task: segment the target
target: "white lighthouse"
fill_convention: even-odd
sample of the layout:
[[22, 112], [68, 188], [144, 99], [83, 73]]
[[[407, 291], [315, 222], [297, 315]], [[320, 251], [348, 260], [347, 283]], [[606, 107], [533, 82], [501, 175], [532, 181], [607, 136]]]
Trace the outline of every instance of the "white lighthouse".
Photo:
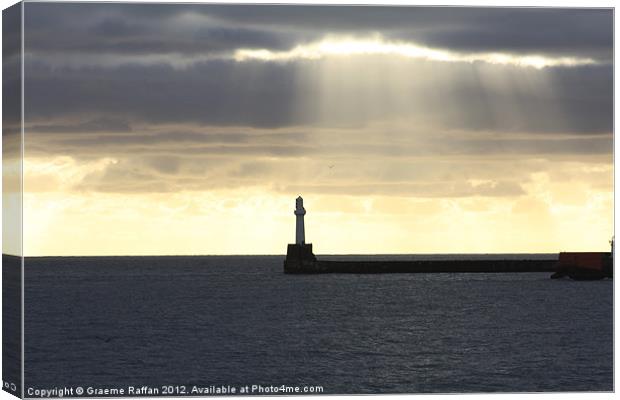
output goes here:
[[305, 235], [304, 220], [304, 216], [306, 212], [303, 206], [303, 199], [300, 195], [296, 200], [296, 207], [294, 213], [296, 216], [296, 244], [301, 245], [305, 244]]

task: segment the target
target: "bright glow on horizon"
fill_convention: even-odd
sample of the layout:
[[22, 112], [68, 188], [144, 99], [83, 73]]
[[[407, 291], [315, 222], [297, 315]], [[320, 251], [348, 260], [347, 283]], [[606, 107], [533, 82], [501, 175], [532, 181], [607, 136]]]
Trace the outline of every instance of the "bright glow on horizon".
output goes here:
[[423, 60], [446, 62], [462, 62], [466, 63], [483, 62], [498, 65], [510, 65], [520, 67], [530, 67], [541, 69], [546, 67], [567, 66], [567, 67], [596, 64], [596, 61], [590, 58], [564, 57], [553, 57], [534, 54], [520, 55], [494, 52], [490, 53], [464, 53], [423, 46], [411, 42], [387, 41], [380, 34], [369, 38], [362, 39], [349, 37], [328, 36], [321, 41], [299, 45], [288, 51], [274, 51], [266, 49], [239, 49], [234, 52], [234, 59], [238, 62], [243, 62], [251, 60], [258, 60], [270, 62], [286, 62], [298, 60], [317, 60], [327, 57], [339, 56], [390, 55]]
[[[375, 194], [364, 196], [303, 192], [307, 212], [306, 221], [306, 237], [318, 254], [471, 253], [549, 253], [563, 251], [607, 251], [609, 239], [613, 233], [613, 193], [607, 188], [597, 188], [579, 180], [562, 182], [555, 176], [566, 171], [573, 176], [595, 173], [604, 176], [611, 174], [612, 166], [595, 163], [559, 163], [556, 169], [533, 174], [524, 195], [500, 197], [421, 198]], [[26, 256], [61, 255], [127, 255], [284, 254], [287, 243], [294, 243], [295, 223], [294, 209], [296, 193], [284, 193], [260, 186], [208, 191], [183, 191], [171, 193], [108, 193], [70, 190], [72, 182], [110, 162], [104, 159], [81, 165], [68, 158], [30, 160], [26, 166], [27, 191], [24, 197], [24, 251]], [[51, 180], [45, 188], [41, 182]]]

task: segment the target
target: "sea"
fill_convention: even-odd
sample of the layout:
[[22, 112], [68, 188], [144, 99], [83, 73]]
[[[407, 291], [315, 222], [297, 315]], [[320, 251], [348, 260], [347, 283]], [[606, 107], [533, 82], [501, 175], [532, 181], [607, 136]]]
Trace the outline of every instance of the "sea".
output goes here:
[[[158, 388], [159, 394], [184, 395], [199, 387], [204, 395], [223, 387], [241, 394], [243, 388], [258, 388], [249, 394], [346, 394], [613, 391], [613, 281], [550, 280], [550, 273], [341, 274], [289, 275], [283, 273], [284, 256], [172, 256], [168, 257], [59, 257], [27, 258], [25, 262], [25, 359], [24, 388], [32, 391], [55, 388], [112, 389]], [[357, 256], [366, 259], [411, 259], [417, 256], [382, 256]], [[166, 387], [173, 393], [161, 393]]]

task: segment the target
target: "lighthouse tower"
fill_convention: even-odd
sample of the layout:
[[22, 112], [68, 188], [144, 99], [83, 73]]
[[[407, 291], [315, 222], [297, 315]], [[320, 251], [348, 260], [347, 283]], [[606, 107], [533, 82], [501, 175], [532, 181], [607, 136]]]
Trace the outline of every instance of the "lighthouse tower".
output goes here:
[[303, 206], [303, 199], [300, 195], [296, 200], [296, 207], [294, 213], [296, 216], [296, 244], [301, 245], [305, 244], [304, 216], [306, 212]]
[[286, 258], [284, 262], [284, 273], [314, 273], [318, 271], [316, 256], [312, 253], [312, 244], [305, 242], [304, 215], [307, 213], [303, 206], [303, 200], [300, 195], [296, 200], [296, 207], [294, 213], [296, 217], [296, 239], [295, 244], [288, 244]]

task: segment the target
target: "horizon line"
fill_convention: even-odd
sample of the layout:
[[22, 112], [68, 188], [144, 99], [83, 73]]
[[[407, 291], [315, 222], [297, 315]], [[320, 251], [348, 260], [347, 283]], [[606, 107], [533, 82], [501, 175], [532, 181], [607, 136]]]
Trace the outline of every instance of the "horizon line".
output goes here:
[[[3, 256], [22, 258], [75, 258], [98, 257], [102, 258], [123, 257], [277, 257], [286, 257], [286, 253], [278, 254], [119, 254], [115, 255], [97, 254], [69, 255], [18, 255], [2, 253]], [[485, 253], [473, 252], [469, 253], [465, 252], [455, 253], [338, 253], [340, 254], [331, 253], [317, 254], [316, 257], [325, 256], [416, 256], [439, 255], [515, 255], [523, 254], [524, 255], [555, 255], [566, 251], [559, 251], [555, 252], [489, 252]], [[580, 251], [583, 252], [600, 252], [604, 253], [610, 251]]]

